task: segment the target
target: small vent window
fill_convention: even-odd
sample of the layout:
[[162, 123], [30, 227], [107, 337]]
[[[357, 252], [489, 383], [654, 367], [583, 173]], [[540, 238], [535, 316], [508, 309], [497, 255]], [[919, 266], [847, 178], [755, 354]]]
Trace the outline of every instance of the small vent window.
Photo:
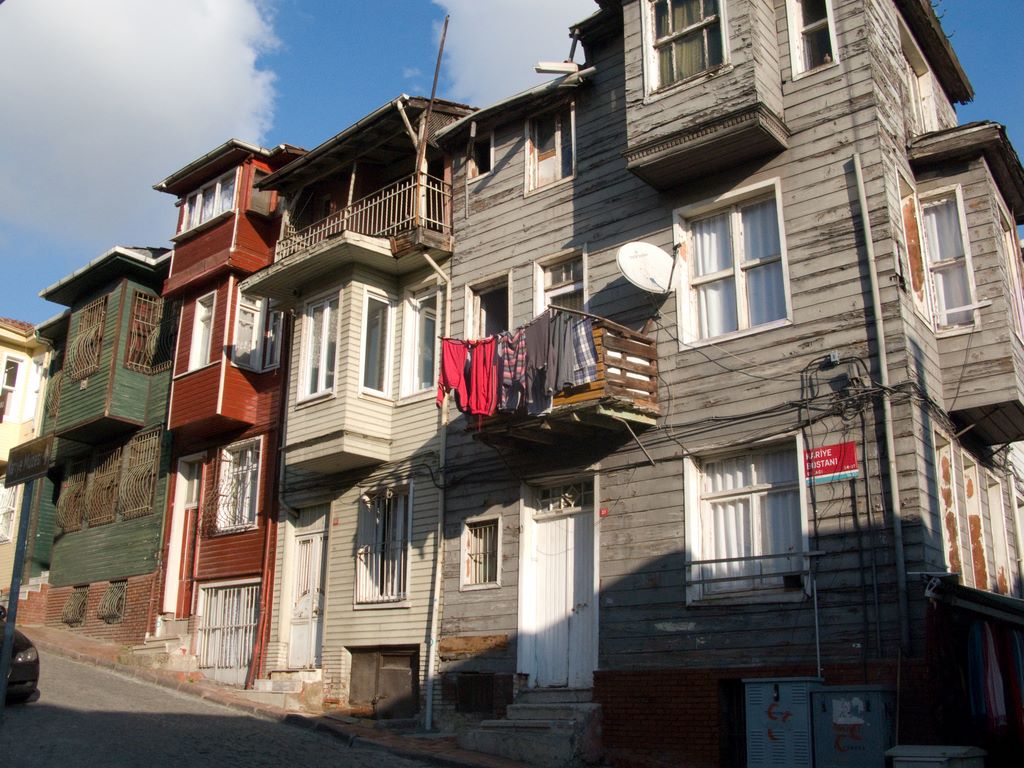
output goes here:
[[97, 611], [97, 618], [108, 624], [117, 624], [122, 622], [126, 600], [126, 580], [111, 582], [100, 601]]
[[81, 626], [84, 620], [88, 599], [89, 589], [89, 585], [75, 587], [66, 601], [61, 614], [61, 622], [66, 625], [72, 627], [77, 627]]
[[78, 313], [78, 324], [73, 340], [69, 345], [70, 353], [69, 367], [71, 379], [83, 380], [99, 369], [102, 345], [102, 337], [106, 311], [106, 296], [89, 304]]

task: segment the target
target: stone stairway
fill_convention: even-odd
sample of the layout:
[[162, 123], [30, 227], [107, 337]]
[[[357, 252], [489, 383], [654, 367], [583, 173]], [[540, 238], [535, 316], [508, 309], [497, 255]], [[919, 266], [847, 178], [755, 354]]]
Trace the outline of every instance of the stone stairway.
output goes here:
[[601, 709], [599, 704], [593, 703], [590, 689], [532, 689], [521, 692], [507, 709], [505, 720], [484, 720], [476, 727], [461, 734], [457, 742], [461, 748], [509, 758], [545, 768], [576, 768], [599, 763], [601, 759]]
[[320, 669], [302, 670], [271, 670], [268, 678], [255, 680], [252, 691], [243, 691], [246, 698], [293, 711], [313, 712], [322, 710], [322, 673]]
[[161, 668], [179, 672], [195, 672], [198, 668], [198, 662], [194, 654], [190, 652], [190, 644], [187, 620], [174, 620], [162, 619], [158, 631], [152, 635], [147, 636], [146, 640], [141, 644], [133, 646], [123, 660], [126, 664], [154, 668]]

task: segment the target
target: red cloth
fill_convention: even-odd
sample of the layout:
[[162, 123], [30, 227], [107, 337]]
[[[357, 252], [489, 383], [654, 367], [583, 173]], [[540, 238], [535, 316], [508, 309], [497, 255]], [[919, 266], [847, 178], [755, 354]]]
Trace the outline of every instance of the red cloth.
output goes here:
[[498, 393], [498, 371], [496, 351], [496, 338], [491, 337], [471, 343], [470, 383], [467, 413], [478, 415], [492, 415], [496, 409]]
[[438, 407], [442, 405], [445, 394], [449, 391], [455, 391], [456, 406], [462, 411], [468, 406], [469, 398], [468, 382], [466, 375], [466, 363], [469, 349], [465, 342], [459, 340], [444, 338], [442, 342], [442, 353], [441, 368], [439, 374], [436, 402]]

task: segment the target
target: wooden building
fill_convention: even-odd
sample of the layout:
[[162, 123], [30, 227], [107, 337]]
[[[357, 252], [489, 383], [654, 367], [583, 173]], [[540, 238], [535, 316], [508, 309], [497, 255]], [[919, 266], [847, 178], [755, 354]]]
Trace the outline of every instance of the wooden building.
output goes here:
[[178, 665], [187, 659], [204, 674], [227, 683], [244, 684], [258, 676], [268, 627], [277, 517], [277, 457], [280, 438], [281, 398], [287, 371], [280, 358], [287, 331], [284, 313], [270, 308], [267, 301], [240, 291], [239, 282], [271, 262], [280, 226], [277, 194], [256, 187], [261, 180], [303, 153], [286, 145], [268, 149], [232, 139], [168, 176], [154, 188], [177, 197], [178, 218], [169, 274], [162, 287], [163, 301], [180, 311], [180, 327], [173, 359], [167, 425], [173, 436], [172, 482], [163, 547], [164, 573], [151, 643], [172, 651]]
[[459, 104], [400, 95], [260, 183], [287, 200], [273, 263], [242, 282], [242, 291], [268, 298], [294, 320], [283, 442], [283, 473], [274, 601], [267, 665], [272, 682], [303, 683], [316, 700], [382, 718], [409, 718], [420, 712], [424, 677], [428, 675], [428, 642], [438, 616], [439, 527], [442, 498], [438, 476], [443, 439], [434, 398], [437, 339], [448, 309], [445, 301], [452, 236], [450, 167], [433, 142], [437, 130], [470, 112]]
[[67, 312], [37, 327], [38, 334], [52, 345], [40, 434], [54, 437], [50, 472], [37, 485], [29, 531], [28, 576], [40, 576], [48, 570], [48, 593], [39, 604], [30, 596], [23, 616], [122, 643], [141, 642], [145, 636], [150, 597], [157, 578], [170, 457], [170, 439], [165, 427], [171, 356], [178, 319], [159, 296], [171, 259], [166, 249], [117, 246], [40, 292], [43, 298], [68, 307]]
[[[576, 744], [576, 752], [554, 760], [606, 757], [633, 765], [811, 765], [809, 690], [877, 690], [901, 743], [981, 743], [998, 756], [1019, 747], [1021, 732], [974, 727], [967, 695], [941, 670], [947, 638], [988, 617], [996, 635], [1021, 625], [1020, 519], [1008, 479], [1005, 445], [1023, 438], [1024, 299], [1015, 226], [1024, 220], [1024, 173], [1001, 125], [957, 125], [955, 104], [971, 100], [971, 86], [927, 0], [599, 1], [596, 13], [576, 26], [586, 59], [555, 80], [476, 112], [441, 131], [439, 142], [453, 154], [452, 336], [475, 340], [526, 326], [552, 305], [593, 317], [598, 381], [556, 392], [548, 410], [451, 419], [444, 464], [445, 542], [437, 720], [463, 729], [463, 744], [543, 763], [530, 744]], [[670, 265], [669, 282], [641, 290], [619, 270], [619, 249], [637, 241], [659, 248]], [[800, 702], [806, 717], [764, 726], [780, 699]]]

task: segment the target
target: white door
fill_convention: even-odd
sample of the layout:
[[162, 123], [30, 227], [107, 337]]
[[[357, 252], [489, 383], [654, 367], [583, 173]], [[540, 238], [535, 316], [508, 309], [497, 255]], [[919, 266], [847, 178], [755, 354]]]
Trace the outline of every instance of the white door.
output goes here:
[[302, 510], [299, 527], [295, 536], [295, 567], [292, 592], [289, 652], [289, 667], [294, 668], [320, 667], [320, 650], [322, 642], [324, 597], [324, 567], [327, 543], [326, 518], [326, 506]]
[[529, 550], [526, 554], [525, 594], [521, 595], [525, 609], [521, 622], [520, 643], [520, 670], [530, 675], [530, 685], [540, 687], [590, 687], [596, 662], [596, 628], [594, 534], [593, 511], [590, 488], [580, 484], [559, 487], [554, 494], [542, 491], [540, 504], [533, 511], [525, 532]]

